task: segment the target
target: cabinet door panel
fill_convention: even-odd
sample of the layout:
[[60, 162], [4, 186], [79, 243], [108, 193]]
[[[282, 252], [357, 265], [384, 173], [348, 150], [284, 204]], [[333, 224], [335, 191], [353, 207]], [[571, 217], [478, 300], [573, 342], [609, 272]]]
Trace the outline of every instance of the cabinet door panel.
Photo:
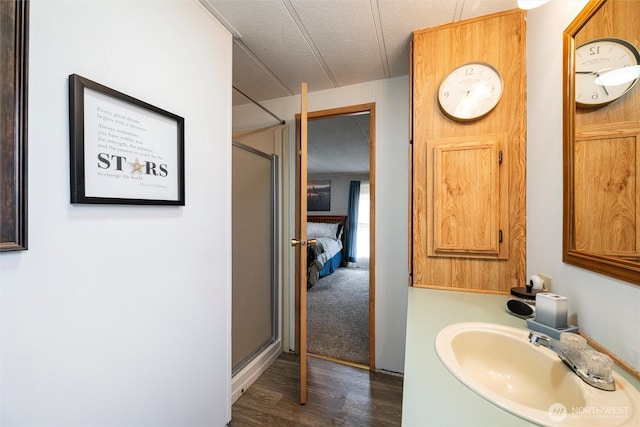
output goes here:
[[434, 149], [434, 200], [433, 204], [434, 218], [434, 232], [433, 255], [499, 255], [500, 195], [499, 149], [497, 141], [484, 142], [438, 145]]
[[574, 165], [574, 243], [577, 250], [595, 254], [633, 260], [640, 260], [640, 207], [636, 196], [640, 182], [639, 168], [640, 164], [640, 128], [635, 124], [614, 123], [591, 131], [577, 133], [575, 142]]

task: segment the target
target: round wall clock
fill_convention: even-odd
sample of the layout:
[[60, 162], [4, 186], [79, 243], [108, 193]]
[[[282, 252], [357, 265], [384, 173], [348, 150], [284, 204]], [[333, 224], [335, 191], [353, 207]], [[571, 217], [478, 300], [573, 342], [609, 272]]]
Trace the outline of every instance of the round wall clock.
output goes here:
[[478, 62], [470, 62], [455, 68], [441, 82], [438, 93], [438, 101], [441, 109], [450, 118], [463, 121], [476, 119], [485, 115], [495, 107], [501, 98], [503, 90], [503, 81], [502, 77], [496, 68], [486, 63]]
[[[605, 105], [618, 99], [631, 90], [638, 80], [637, 67], [640, 63], [640, 53], [637, 48], [625, 40], [614, 38], [598, 38], [585, 43], [576, 48], [575, 67], [576, 72], [575, 83], [576, 102], [578, 107], [584, 107], [591, 108]], [[631, 75], [630, 77], [615, 79], [626, 74]], [[636, 69], [635, 74], [625, 72]]]

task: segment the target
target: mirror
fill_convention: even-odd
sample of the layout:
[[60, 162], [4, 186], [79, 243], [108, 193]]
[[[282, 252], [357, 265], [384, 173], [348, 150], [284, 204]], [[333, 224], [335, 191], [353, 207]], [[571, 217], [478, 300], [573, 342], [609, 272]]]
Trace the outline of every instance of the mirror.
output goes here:
[[[640, 20], [640, 9], [636, 3], [623, 0], [591, 0], [563, 34], [563, 92], [564, 96], [563, 167], [564, 189], [563, 216], [563, 262], [629, 282], [640, 285], [640, 87], [637, 72], [640, 61], [640, 34], [636, 25]], [[612, 82], [606, 78], [634, 71], [631, 77]]]

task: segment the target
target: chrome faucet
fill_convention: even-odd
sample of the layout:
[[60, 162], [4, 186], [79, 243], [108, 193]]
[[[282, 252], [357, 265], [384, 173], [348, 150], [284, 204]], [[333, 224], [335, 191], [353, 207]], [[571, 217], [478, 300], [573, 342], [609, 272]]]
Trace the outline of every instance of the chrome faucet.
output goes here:
[[530, 343], [536, 345], [536, 346], [541, 345], [546, 346], [544, 347], [549, 347], [549, 342], [551, 338], [547, 336], [542, 334], [538, 334], [531, 332], [529, 334], [529, 339]]
[[612, 373], [613, 362], [607, 355], [591, 350], [586, 349], [586, 340], [582, 337], [573, 333], [562, 333], [559, 341], [542, 334], [531, 332], [529, 334], [529, 342], [536, 346], [543, 345], [558, 355], [558, 356], [578, 377], [588, 384], [601, 390], [610, 391], [615, 391], [615, 384]]

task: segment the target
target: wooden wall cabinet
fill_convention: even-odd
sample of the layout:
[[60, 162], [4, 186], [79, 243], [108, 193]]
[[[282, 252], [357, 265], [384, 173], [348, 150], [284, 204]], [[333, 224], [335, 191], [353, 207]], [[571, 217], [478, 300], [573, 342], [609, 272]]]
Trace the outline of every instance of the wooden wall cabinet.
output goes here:
[[[450, 288], [475, 291], [505, 293], [512, 287], [523, 286], [525, 282], [525, 186], [526, 124], [525, 11], [515, 10], [414, 32], [412, 44], [411, 99], [411, 227], [412, 286], [421, 287]], [[470, 62], [486, 63], [496, 68], [502, 77], [504, 87], [501, 99], [495, 108], [485, 115], [473, 120], [455, 120], [443, 112], [438, 102], [438, 92], [441, 81], [455, 68]]]

